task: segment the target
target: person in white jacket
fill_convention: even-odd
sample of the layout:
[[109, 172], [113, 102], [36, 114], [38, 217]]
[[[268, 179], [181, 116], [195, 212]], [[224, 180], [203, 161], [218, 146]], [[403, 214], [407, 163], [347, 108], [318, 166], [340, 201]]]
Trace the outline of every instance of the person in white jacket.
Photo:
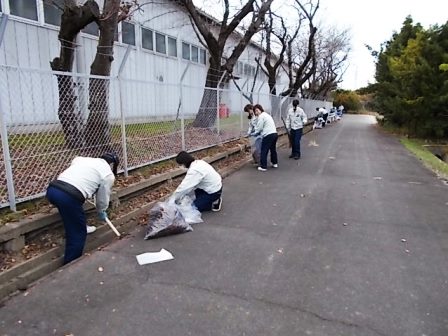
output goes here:
[[249, 123], [247, 134], [251, 139], [252, 153], [254, 163], [258, 165], [260, 161], [261, 144], [262, 140], [261, 136], [254, 137], [250, 135], [254, 132], [258, 119], [254, 114], [253, 105], [249, 104], [248, 104], [244, 107], [244, 111], [249, 114], [248, 115]]
[[[111, 189], [114, 183], [119, 161], [118, 157], [112, 153], [106, 153], [101, 158], [81, 157], [75, 157], [72, 162], [69, 168], [61, 173], [56, 180], [52, 181], [47, 189], [46, 197], [51, 203], [57, 207], [63, 221], [66, 240], [64, 258], [64, 265], [82, 256], [87, 234], [92, 232], [97, 228], [87, 226], [86, 216], [83, 207], [85, 200], [96, 195], [96, 207], [99, 219], [106, 222], [107, 215], [106, 211], [109, 205]], [[112, 170], [110, 164], [114, 164]]]
[[259, 171], [267, 171], [267, 157], [269, 151], [271, 155], [271, 159], [272, 167], [277, 168], [278, 166], [278, 158], [276, 149], [276, 145], [278, 137], [277, 130], [273, 118], [267, 113], [266, 113], [261, 105], [258, 104], [254, 106], [254, 114], [258, 117], [257, 124], [254, 131], [251, 135], [256, 136], [260, 135], [262, 139], [260, 158], [260, 164], [258, 168]]
[[292, 150], [291, 154], [288, 158], [293, 158], [296, 160], [300, 159], [301, 155], [300, 141], [303, 134], [303, 127], [307, 122], [307, 117], [303, 109], [299, 107], [299, 100], [295, 99], [292, 103], [292, 108], [289, 109], [285, 123], [287, 128], [290, 133], [291, 140], [292, 146]]
[[208, 163], [202, 160], [197, 160], [190, 154], [182, 150], [176, 157], [176, 162], [189, 169], [180, 185], [178, 186], [173, 195], [174, 201], [180, 201], [185, 196], [194, 190], [195, 198], [193, 204], [200, 212], [209, 211], [220, 211], [222, 204], [222, 179], [219, 173]]

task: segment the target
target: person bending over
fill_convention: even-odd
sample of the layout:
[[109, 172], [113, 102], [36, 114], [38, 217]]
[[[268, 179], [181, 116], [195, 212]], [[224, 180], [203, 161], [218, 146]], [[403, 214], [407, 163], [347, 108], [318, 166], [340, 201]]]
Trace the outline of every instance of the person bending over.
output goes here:
[[179, 164], [182, 165], [188, 169], [186, 175], [181, 183], [174, 192], [173, 197], [175, 201], [179, 201], [186, 195], [193, 191], [194, 191], [196, 197], [193, 203], [196, 208], [201, 212], [210, 211], [220, 211], [222, 204], [222, 179], [218, 172], [209, 164], [203, 160], [197, 160], [190, 154], [182, 150], [177, 156], [175, 161]]

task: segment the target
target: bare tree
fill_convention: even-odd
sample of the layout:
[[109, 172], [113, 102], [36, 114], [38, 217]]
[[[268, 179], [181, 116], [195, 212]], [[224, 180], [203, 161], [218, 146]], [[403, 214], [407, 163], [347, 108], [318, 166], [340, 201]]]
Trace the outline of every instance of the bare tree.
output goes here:
[[[95, 0], [88, 0], [80, 6], [76, 0], [64, 0], [62, 7], [52, 0], [45, 0], [62, 10], [60, 31], [58, 36], [61, 46], [59, 56], [49, 63], [54, 71], [71, 72], [73, 68], [74, 52], [77, 46], [76, 39], [81, 30], [91, 23], [97, 22], [100, 32], [96, 56], [91, 67], [91, 74], [106, 76], [110, 75], [111, 64], [113, 60], [113, 48], [114, 36], [118, 22], [125, 19], [130, 15], [132, 7], [137, 5], [136, 0], [124, 2], [117, 0], [104, 0], [102, 12]], [[108, 100], [109, 84], [107, 80], [99, 79], [91, 79], [89, 87], [89, 108], [90, 112], [87, 124], [84, 129], [80, 113], [76, 109], [76, 98], [74, 87], [73, 76], [58, 74], [59, 106], [58, 115], [64, 134], [67, 147], [76, 148], [85, 144], [90, 145], [101, 143], [109, 145], [110, 141], [110, 128], [108, 122]]]
[[[93, 0], [88, 0], [82, 5], [77, 5], [76, 0], [65, 0], [62, 10], [61, 23], [58, 38], [61, 44], [59, 56], [54, 58], [50, 63], [52, 70], [63, 72], [71, 72], [73, 68], [74, 54], [76, 47], [76, 37], [81, 30], [90, 23], [95, 21], [95, 17], [99, 16], [99, 11], [98, 4]], [[69, 75], [57, 75], [59, 98], [58, 116], [64, 133], [66, 145], [71, 148], [80, 147], [83, 143], [83, 125], [81, 117], [75, 106], [76, 98], [74, 87], [73, 77]]]
[[340, 31], [333, 27], [330, 27], [316, 37], [316, 48], [319, 55], [316, 70], [308, 80], [308, 87], [303, 93], [310, 98], [328, 99], [331, 92], [337, 88], [337, 84], [342, 81], [342, 77], [346, 70], [348, 55], [350, 51], [350, 38], [347, 30]]
[[[288, 72], [289, 80], [289, 87], [279, 95], [283, 96], [296, 97], [304, 83], [311, 77], [315, 70], [317, 65], [316, 62], [316, 53], [314, 41], [317, 30], [313, 21], [320, 4], [320, 0], [311, 0], [304, 3], [299, 0], [295, 0], [299, 14], [304, 16], [308, 20], [309, 30], [306, 45], [301, 48], [299, 52], [295, 53], [294, 47], [294, 40], [289, 40], [287, 48]], [[303, 57], [298, 57], [299, 61], [295, 60], [297, 55], [303, 55]]]
[[[178, 0], [186, 9], [189, 14], [197, 35], [202, 44], [207, 47], [210, 55], [209, 62], [209, 67], [206, 79], [206, 87], [211, 88], [217, 88], [220, 80], [225, 73], [231, 74], [235, 65], [254, 34], [258, 32], [264, 21], [265, 14], [268, 11], [273, 0], [260, 0], [260, 5], [258, 8], [256, 0], [247, 0], [231, 19], [230, 14], [230, 7], [229, 0], [224, 0], [224, 13], [221, 22], [216, 27], [217, 33], [212, 30], [210, 17], [202, 14], [194, 5], [192, 0]], [[202, 98], [199, 112], [193, 124], [196, 127], [210, 127], [215, 123], [216, 117], [216, 108], [219, 98], [217, 94], [217, 89], [210, 92], [205, 91]], [[225, 55], [225, 49], [229, 39], [232, 35], [237, 38], [237, 43], [229, 55]], [[242, 25], [243, 21], [252, 12], [252, 17], [250, 23], [242, 34], [235, 34], [237, 28], [243, 29]], [[223, 78], [228, 82], [229, 77]]]

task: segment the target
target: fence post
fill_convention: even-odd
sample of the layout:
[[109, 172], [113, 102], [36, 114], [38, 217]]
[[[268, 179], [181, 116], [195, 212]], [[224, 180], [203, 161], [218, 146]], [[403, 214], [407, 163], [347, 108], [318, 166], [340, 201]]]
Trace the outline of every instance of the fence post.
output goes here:
[[128, 169], [129, 171], [128, 164], [127, 146], [126, 135], [126, 128], [124, 108], [124, 103], [123, 105], [124, 97], [123, 91], [122, 80], [121, 75], [128, 57], [131, 50], [131, 45], [128, 45], [124, 56], [120, 65], [117, 78], [118, 82], [120, 105], [121, 127], [122, 141], [123, 156], [124, 176], [128, 178]]
[[216, 103], [217, 111], [217, 130], [219, 139], [221, 139], [220, 136], [220, 122], [219, 107], [220, 101], [219, 92], [221, 84], [227, 72], [227, 70], [225, 70], [222, 75], [218, 83], [218, 85], [216, 91], [216, 95], [217, 99]]
[[[10, 151], [8, 139], [8, 135], [6, 123], [4, 119], [4, 113], [1, 99], [2, 97], [0, 94], [0, 124], [1, 126], [0, 131], [2, 143], [3, 156], [5, 167], [5, 172], [7, 183], [7, 189], [10, 209], [16, 213], [16, 201], [14, 184], [12, 167], [11, 160]], [[4, 35], [9, 17], [5, 14], [1, 15], [0, 30], [0, 47], [3, 41]]]
[[243, 95], [242, 91], [239, 91], [240, 95], [240, 137], [243, 136], [244, 128], [243, 117], [244, 113], [243, 108]]
[[184, 151], [186, 150], [185, 135], [185, 113], [183, 105], [183, 81], [190, 65], [190, 63], [187, 63], [187, 65], [182, 74], [180, 79], [179, 88], [179, 105], [181, 117], [181, 138], [182, 150]]

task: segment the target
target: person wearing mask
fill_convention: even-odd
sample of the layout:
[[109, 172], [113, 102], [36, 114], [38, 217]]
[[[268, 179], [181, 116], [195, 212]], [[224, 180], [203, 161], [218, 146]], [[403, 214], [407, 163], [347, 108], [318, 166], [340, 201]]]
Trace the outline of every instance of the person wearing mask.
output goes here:
[[98, 217], [101, 221], [106, 221], [107, 215], [106, 211], [109, 205], [111, 189], [114, 183], [119, 161], [118, 157], [112, 153], [105, 153], [101, 158], [81, 157], [75, 157], [70, 166], [59, 175], [57, 179], [52, 181], [47, 188], [46, 196], [50, 203], [56, 206], [62, 218], [64, 226], [66, 240], [64, 258], [64, 265], [82, 256], [87, 234], [96, 231], [95, 226], [87, 226], [86, 216], [83, 207], [86, 199], [96, 196], [96, 206]]
[[256, 137], [251, 137], [251, 135], [254, 131], [257, 123], [258, 118], [255, 115], [253, 109], [253, 105], [249, 104], [248, 104], [244, 107], [244, 111], [249, 114], [248, 115], [249, 123], [247, 134], [251, 139], [251, 146], [253, 147], [252, 154], [254, 162], [254, 163], [258, 165], [260, 161], [260, 157], [261, 147], [262, 138], [260, 136]]
[[288, 158], [293, 158], [296, 160], [300, 159], [301, 153], [300, 143], [303, 132], [303, 126], [307, 121], [307, 117], [303, 109], [299, 107], [299, 100], [295, 99], [292, 103], [292, 108], [289, 109], [286, 120], [285, 124], [290, 133], [292, 145], [292, 150], [291, 154]]
[[267, 113], [266, 113], [261, 105], [258, 104], [254, 106], [254, 112], [258, 119], [255, 129], [251, 135], [256, 136], [260, 135], [262, 138], [260, 158], [260, 164], [258, 168], [259, 171], [267, 171], [267, 156], [270, 151], [272, 167], [278, 168], [278, 158], [276, 149], [276, 145], [278, 137], [277, 130], [273, 118]]
[[180, 201], [185, 196], [194, 190], [195, 198], [193, 204], [200, 212], [211, 211], [220, 211], [222, 206], [222, 179], [219, 173], [208, 163], [203, 160], [197, 160], [190, 154], [182, 150], [177, 156], [175, 161], [179, 164], [182, 165], [188, 169], [186, 175], [180, 185], [178, 186], [173, 195], [174, 201]]

